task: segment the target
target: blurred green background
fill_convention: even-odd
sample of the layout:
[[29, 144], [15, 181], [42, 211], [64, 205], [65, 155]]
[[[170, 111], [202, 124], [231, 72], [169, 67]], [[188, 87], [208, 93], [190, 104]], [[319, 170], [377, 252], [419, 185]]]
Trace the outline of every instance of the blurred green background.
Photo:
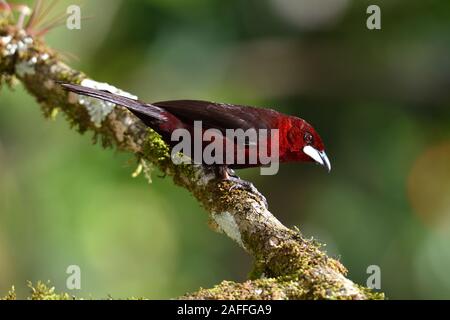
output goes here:
[[[277, 176], [258, 176], [258, 170], [240, 171], [242, 176], [252, 180], [267, 197], [272, 210], [286, 226], [297, 225], [304, 233], [326, 243], [328, 254], [338, 257], [349, 269], [351, 280], [366, 284], [368, 265], [380, 265], [382, 290], [391, 298], [450, 298], [450, 41], [450, 1], [272, 0], [84, 0], [82, 15], [94, 17], [83, 22], [81, 31], [70, 31], [61, 26], [45, 37], [51, 46], [70, 57], [68, 63], [100, 81], [108, 82], [131, 92], [148, 101], [189, 98], [274, 107], [281, 111], [305, 118], [321, 133], [333, 165], [332, 174], [316, 166], [305, 164], [284, 165]], [[5, 294], [13, 284], [22, 297], [26, 292], [26, 281], [51, 280], [58, 290], [66, 291], [66, 267], [79, 264], [82, 272], [82, 291], [68, 291], [80, 297], [127, 297], [170, 298], [227, 280], [243, 281], [251, 268], [251, 258], [224, 236], [211, 232], [207, 225], [207, 216], [188, 192], [153, 174], [153, 184], [148, 185], [144, 178], [131, 179], [136, 166], [133, 157], [91, 145], [89, 134], [82, 136], [71, 130], [61, 116], [55, 121], [44, 121], [36, 102], [18, 85], [13, 92], [5, 89], [0, 92], [0, 293]], [[372, 32], [366, 28], [366, 9], [369, 4], [379, 4], [382, 11], [382, 30]], [[74, 2], [62, 0], [59, 4], [60, 12]]]

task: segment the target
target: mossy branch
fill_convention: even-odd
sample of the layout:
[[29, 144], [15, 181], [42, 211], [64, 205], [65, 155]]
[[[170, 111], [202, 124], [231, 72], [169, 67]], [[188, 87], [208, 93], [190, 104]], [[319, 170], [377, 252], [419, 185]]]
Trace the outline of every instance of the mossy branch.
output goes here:
[[120, 150], [135, 154], [144, 164], [150, 163], [172, 178], [176, 184], [190, 191], [209, 214], [211, 227], [215, 230], [224, 233], [235, 241], [255, 259], [255, 266], [250, 280], [244, 283], [225, 282], [212, 289], [204, 290], [182, 297], [197, 299], [252, 299], [257, 298], [276, 299], [374, 299], [383, 298], [382, 294], [376, 293], [357, 285], [345, 277], [346, 270], [341, 263], [322, 252], [318, 243], [303, 237], [298, 230], [292, 230], [284, 226], [267, 208], [263, 197], [238, 188], [234, 189], [232, 182], [219, 181], [215, 176], [201, 167], [188, 165], [178, 166], [172, 163], [167, 147], [158, 134], [148, 128], [124, 108], [109, 105], [78, 97], [63, 90], [56, 82], [85, 83], [92, 85], [105, 86], [90, 80], [84, 73], [73, 69], [62, 63], [59, 56], [40, 39], [28, 35], [22, 30], [18, 30], [7, 17], [0, 18], [0, 83], [11, 83], [16, 79], [21, 81], [29, 93], [37, 99], [45, 116], [50, 117], [61, 111], [72, 126], [81, 133], [92, 131], [96, 141], [101, 141], [105, 147], [113, 146]]

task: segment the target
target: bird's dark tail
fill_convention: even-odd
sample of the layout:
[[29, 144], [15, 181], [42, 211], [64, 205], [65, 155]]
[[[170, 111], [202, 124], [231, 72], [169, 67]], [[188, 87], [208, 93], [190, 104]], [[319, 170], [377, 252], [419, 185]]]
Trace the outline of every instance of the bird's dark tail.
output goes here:
[[137, 116], [143, 120], [146, 119], [148, 122], [149, 118], [155, 120], [164, 121], [165, 119], [163, 113], [163, 109], [153, 105], [144, 103], [138, 100], [133, 99], [106, 91], [91, 88], [73, 84], [65, 83], [60, 82], [59, 84], [64, 88], [69, 91], [73, 92], [77, 94], [86, 96], [110, 102], [127, 108]]

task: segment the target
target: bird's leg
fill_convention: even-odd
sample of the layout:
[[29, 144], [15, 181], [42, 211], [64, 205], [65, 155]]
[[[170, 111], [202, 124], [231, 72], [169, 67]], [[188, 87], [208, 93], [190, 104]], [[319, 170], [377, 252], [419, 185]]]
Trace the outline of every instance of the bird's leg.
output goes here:
[[266, 199], [255, 187], [251, 182], [241, 179], [235, 172], [235, 171], [226, 166], [217, 166], [216, 169], [216, 175], [221, 179], [227, 181], [233, 182], [233, 184], [230, 188], [229, 191], [240, 189], [248, 192], [253, 195], [255, 195], [261, 199], [262, 199], [264, 203], [266, 208], [268, 208], [268, 204]]
[[229, 180], [230, 176], [235, 176], [233, 170], [228, 168], [227, 166], [216, 166], [218, 167], [214, 167], [216, 172], [216, 175], [223, 180]]

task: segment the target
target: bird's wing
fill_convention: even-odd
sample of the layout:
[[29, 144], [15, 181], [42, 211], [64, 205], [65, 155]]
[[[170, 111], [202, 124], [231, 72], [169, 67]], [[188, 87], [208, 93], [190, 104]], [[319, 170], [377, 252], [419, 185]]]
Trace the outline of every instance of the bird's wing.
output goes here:
[[203, 128], [215, 128], [222, 131], [228, 129], [273, 129], [273, 121], [276, 117], [277, 112], [273, 110], [267, 109], [228, 104], [224, 104], [204, 101], [192, 100], [177, 100], [175, 101], [165, 101], [152, 104], [166, 110], [174, 115], [186, 123], [192, 123], [195, 121], [202, 121]]

